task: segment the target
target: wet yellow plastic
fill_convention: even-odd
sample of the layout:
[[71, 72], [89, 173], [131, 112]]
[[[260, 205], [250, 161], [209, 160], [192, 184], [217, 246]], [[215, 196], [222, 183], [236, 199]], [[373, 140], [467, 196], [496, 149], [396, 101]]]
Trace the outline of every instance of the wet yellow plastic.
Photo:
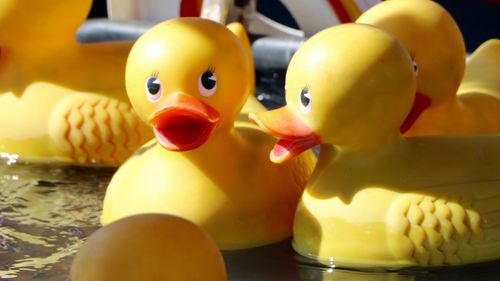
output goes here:
[[[224, 25], [198, 18], [180, 18], [161, 23], [148, 31], [137, 41], [130, 54], [126, 71], [127, 90], [132, 104], [141, 117], [146, 120], [162, 101], [179, 92], [188, 94], [216, 109], [221, 115], [220, 122], [206, 143], [195, 149], [181, 152], [172, 152], [153, 141], [144, 146], [122, 166], [112, 178], [105, 197], [101, 223], [106, 224], [129, 215], [149, 212], [170, 213], [186, 218], [204, 227], [222, 249], [236, 249], [257, 246], [281, 240], [291, 235], [294, 213], [306, 182], [316, 161], [314, 155], [310, 152], [286, 165], [275, 165], [268, 160], [268, 153], [275, 140], [249, 124], [242, 125], [235, 121], [243, 104], [253, 88], [248, 54], [239, 39]], [[217, 76], [217, 90], [212, 96], [206, 97], [198, 93], [197, 78], [209, 65], [214, 68]], [[148, 102], [144, 88], [144, 82], [154, 71], [164, 86], [162, 99], [156, 103]], [[161, 49], [161, 55], [152, 53]]]
[[[472, 55], [473, 60], [466, 64], [466, 52], [463, 38], [459, 28], [452, 17], [445, 9], [435, 2], [426, 0], [393, 0], [382, 2], [371, 8], [358, 18], [356, 22], [374, 25], [392, 33], [402, 42], [409, 51], [418, 65], [417, 91], [431, 98], [431, 104], [404, 135], [411, 136], [435, 135], [496, 134], [500, 133], [500, 61], [498, 57], [500, 53], [500, 47], [490, 44], [490, 51], [484, 52], [479, 51]], [[470, 67], [464, 79], [464, 69]], [[463, 89], [458, 91], [463, 82]]]
[[136, 149], [153, 136], [147, 125], [142, 124], [129, 103], [126, 95], [124, 78], [126, 58], [133, 42], [78, 44], [75, 39], [75, 33], [80, 24], [84, 21], [91, 6], [91, 0], [73, 1], [50, 0], [46, 1], [29, 1], [3, 0], [0, 5], [0, 152], [18, 155], [23, 161], [64, 162], [79, 165], [101, 165], [114, 166], [120, 164]]
[[[304, 43], [292, 58], [286, 74], [287, 107], [322, 139], [322, 145], [318, 162], [297, 209], [294, 225], [293, 245], [296, 251], [305, 256], [316, 259], [327, 265], [351, 267], [373, 267], [396, 268], [411, 266], [444, 266], [476, 263], [500, 258], [500, 226], [499, 222], [500, 204], [500, 136], [435, 136], [406, 138], [399, 135], [399, 128], [411, 108], [415, 94], [416, 82], [411, 59], [408, 53], [395, 37], [373, 26], [357, 24], [345, 24], [321, 31]], [[309, 89], [311, 109], [309, 113], [302, 113], [298, 96], [306, 85]], [[278, 111], [270, 111], [263, 114], [278, 114]]]
[[187, 220], [174, 216], [162, 214], [143, 214], [122, 219], [100, 229], [92, 234], [79, 250], [74, 259], [71, 268], [71, 281], [107, 281], [112, 280], [135, 281], [144, 280], [213, 281], [227, 281], [223, 258], [212, 238], [202, 229]]

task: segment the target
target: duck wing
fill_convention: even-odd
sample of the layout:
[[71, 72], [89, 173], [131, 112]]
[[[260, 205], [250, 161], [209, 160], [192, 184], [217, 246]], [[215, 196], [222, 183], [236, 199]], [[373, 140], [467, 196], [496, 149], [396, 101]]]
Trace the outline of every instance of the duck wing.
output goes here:
[[417, 193], [404, 193], [394, 200], [390, 207], [387, 219], [389, 244], [393, 251], [394, 255], [400, 259], [409, 259], [420, 265], [430, 266], [456, 265], [487, 261], [500, 258], [500, 180], [459, 184], [434, 188]]
[[65, 97], [56, 105], [49, 119], [49, 135], [55, 143], [55, 149], [72, 160], [79, 164], [92, 163], [106, 165], [118, 165], [124, 161], [141, 145], [153, 136], [151, 131], [139, 118], [134, 112], [130, 104], [116, 99], [94, 94], [76, 94]]

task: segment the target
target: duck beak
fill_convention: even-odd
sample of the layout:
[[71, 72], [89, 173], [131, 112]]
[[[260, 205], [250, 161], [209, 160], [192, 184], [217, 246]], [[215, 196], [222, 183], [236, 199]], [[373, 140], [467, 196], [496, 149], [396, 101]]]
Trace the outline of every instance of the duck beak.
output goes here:
[[149, 119], [149, 123], [153, 127], [155, 136], [159, 143], [161, 145], [168, 150], [175, 151], [185, 151], [197, 148], [206, 142], [214, 130], [220, 118], [219, 112], [210, 106], [191, 96], [183, 93], [176, 93], [170, 97], [161, 105], [160, 109], [152, 113]]
[[258, 113], [250, 113], [248, 118], [267, 133], [276, 137], [279, 139], [270, 153], [270, 158], [273, 163], [283, 163], [291, 159], [306, 150], [311, 148], [316, 145], [320, 144], [320, 138], [291, 111], [286, 106], [274, 110]]
[[431, 101], [430, 97], [421, 93], [417, 92], [415, 96], [414, 102], [410, 111], [406, 118], [400, 127], [400, 133], [403, 134], [408, 131], [421, 114], [426, 109], [431, 105]]

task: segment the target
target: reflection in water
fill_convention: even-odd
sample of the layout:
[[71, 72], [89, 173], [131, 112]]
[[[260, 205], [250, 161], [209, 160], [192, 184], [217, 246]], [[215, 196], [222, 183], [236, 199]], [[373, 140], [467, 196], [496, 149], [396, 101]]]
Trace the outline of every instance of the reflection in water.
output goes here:
[[[70, 167], [53, 167], [16, 164], [16, 165], [0, 165], [0, 277], [5, 278], [39, 279], [52, 280], [51, 276], [65, 276], [72, 256], [83, 242], [83, 239], [98, 227], [102, 200], [106, 186], [112, 174], [112, 170], [106, 169], [85, 169]], [[58, 277], [54, 280], [64, 280]]]
[[[67, 280], [72, 258], [86, 237], [99, 227], [99, 217], [105, 190], [114, 170], [15, 164], [16, 165], [0, 165], [0, 281], [13, 279], [18, 280], [52, 280], [63, 281]], [[244, 250], [223, 252], [229, 281], [411, 281], [470, 280], [479, 281], [500, 280], [500, 262], [453, 269], [415, 270], [408, 269], [397, 272], [365, 272], [334, 268], [328, 268], [296, 254], [293, 250], [290, 239], [268, 246]]]

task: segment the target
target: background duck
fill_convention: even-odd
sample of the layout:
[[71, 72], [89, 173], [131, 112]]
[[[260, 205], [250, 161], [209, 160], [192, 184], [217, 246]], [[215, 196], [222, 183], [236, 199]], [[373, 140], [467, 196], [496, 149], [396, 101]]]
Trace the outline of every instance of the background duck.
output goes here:
[[75, 33], [78, 27], [85, 19], [90, 8], [91, 0], [47, 0], [41, 1], [27, 0], [23, 1], [5, 0], [0, 3], [0, 121], [0, 151], [19, 155], [23, 160], [36, 161], [59, 161], [82, 165], [118, 165], [123, 161], [137, 148], [152, 137], [151, 131], [144, 125], [133, 111], [127, 99], [124, 78], [125, 62], [133, 42], [124, 42], [89, 44], [80, 44], [75, 41]]
[[[126, 85], [131, 102], [141, 118], [153, 127], [156, 139], [147, 144], [125, 163], [120, 168], [112, 178], [105, 197], [101, 222], [106, 224], [129, 215], [151, 212], [168, 213], [186, 218], [205, 228], [222, 249], [234, 249], [257, 246], [281, 240], [291, 235], [294, 212], [315, 160], [313, 153], [307, 153], [286, 165], [275, 165], [268, 160], [268, 153], [275, 140], [252, 126], [235, 126], [235, 121], [248, 95], [253, 88], [248, 54], [238, 37], [223, 25], [207, 20], [196, 18], [173, 19], [157, 25], [140, 37], [130, 52], [126, 70]], [[244, 31], [241, 26], [236, 28], [232, 30]]]
[[474, 87], [461, 91], [461, 96], [456, 94], [464, 76], [466, 51], [461, 33], [457, 25], [449, 13], [438, 4], [432, 1], [410, 0], [392, 0], [383, 2], [372, 7], [359, 17], [356, 22], [374, 25], [392, 33], [404, 44], [411, 54], [418, 68], [416, 110], [422, 113], [412, 126], [407, 126], [400, 129], [408, 136], [451, 134], [500, 134], [500, 89], [499, 84], [500, 70], [498, 57], [495, 64], [492, 59], [499, 48], [492, 52], [484, 52], [473, 55], [475, 61], [487, 62], [495, 67], [476, 67], [482, 63], [475, 62], [474, 74], [467, 74], [465, 82], [473, 78]]
[[73, 261], [71, 268], [71, 281], [107, 281], [111, 280], [134, 281], [144, 280], [227, 281], [224, 262], [221, 254], [212, 238], [204, 231], [193, 223], [181, 218], [164, 214], [142, 214], [122, 219], [98, 230], [91, 235], [79, 250]]
[[273, 162], [283, 163], [314, 144], [322, 143], [318, 163], [307, 185], [295, 215], [293, 245], [297, 252], [329, 265], [353, 267], [371, 267], [440, 266], [468, 264], [500, 258], [500, 187], [500, 138], [496, 136], [435, 136], [406, 138], [401, 136], [399, 130], [412, 106], [415, 95], [416, 83], [411, 57], [395, 37], [373, 26], [357, 24], [346, 24], [324, 30], [310, 38], [294, 55], [288, 68], [286, 77], [287, 105], [279, 109], [250, 116], [254, 121], [270, 133], [281, 139], [271, 153]]
[[458, 95], [465, 94], [475, 94], [479, 93], [484, 94], [488, 94], [496, 97], [500, 97], [500, 39], [490, 39], [485, 42], [476, 49], [468, 58], [463, 80], [458, 90]]

